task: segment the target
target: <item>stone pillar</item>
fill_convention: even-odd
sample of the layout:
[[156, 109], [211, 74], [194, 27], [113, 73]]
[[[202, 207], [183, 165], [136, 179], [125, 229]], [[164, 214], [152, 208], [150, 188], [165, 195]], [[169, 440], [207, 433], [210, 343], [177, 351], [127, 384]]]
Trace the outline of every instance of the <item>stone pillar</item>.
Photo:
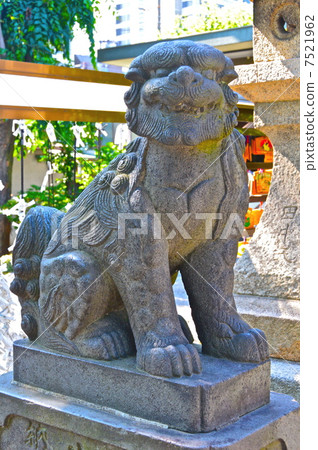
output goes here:
[[[239, 77], [230, 87], [255, 103], [254, 118], [254, 126], [269, 136], [274, 148], [273, 178], [264, 213], [249, 246], [237, 263], [235, 269], [235, 290], [236, 294], [276, 298], [280, 303], [284, 299], [289, 305], [289, 309], [298, 310], [295, 300], [299, 299], [299, 255], [300, 251], [299, 212], [299, 51], [299, 1], [291, 0], [281, 2], [277, 0], [254, 0], [254, 64], [236, 67]], [[299, 359], [295, 354], [295, 346], [299, 348], [295, 341], [289, 343], [292, 359]], [[284, 344], [284, 358], [289, 358]], [[266, 315], [266, 298], [264, 298], [263, 307]], [[268, 336], [270, 342], [272, 337]]]
[[255, 104], [254, 122], [256, 127], [266, 134], [271, 140], [274, 147], [274, 162], [272, 182], [264, 213], [248, 248], [236, 266], [235, 289], [237, 293], [293, 299], [299, 299], [299, 5], [297, 1], [280, 2], [276, 0], [254, 0], [254, 65], [238, 66], [239, 79], [232, 87]]

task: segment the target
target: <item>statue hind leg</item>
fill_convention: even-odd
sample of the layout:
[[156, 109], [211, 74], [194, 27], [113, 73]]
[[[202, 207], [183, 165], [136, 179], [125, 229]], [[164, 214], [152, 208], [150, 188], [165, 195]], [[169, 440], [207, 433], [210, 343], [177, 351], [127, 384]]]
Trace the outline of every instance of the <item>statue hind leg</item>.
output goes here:
[[10, 287], [11, 291], [18, 296], [21, 306], [22, 328], [31, 341], [35, 341], [53, 350], [100, 359], [112, 359], [134, 353], [135, 349], [126, 311], [116, 312], [124, 308], [115, 285], [107, 273], [103, 274], [97, 261], [84, 251], [73, 250], [60, 254], [46, 254], [49, 243], [56, 242], [52, 237], [58, 228], [65, 214], [52, 207], [35, 207], [28, 212], [19, 230], [13, 253], [13, 262], [15, 278]]
[[236, 260], [237, 250], [237, 239], [224, 240], [220, 239], [216, 241], [208, 241], [185, 259], [181, 269], [182, 278], [188, 295], [193, 317], [202, 346], [203, 353], [241, 361], [258, 362], [268, 359], [268, 345], [263, 332], [250, 326], [241, 318], [237, 312], [233, 295], [234, 274], [233, 269]]

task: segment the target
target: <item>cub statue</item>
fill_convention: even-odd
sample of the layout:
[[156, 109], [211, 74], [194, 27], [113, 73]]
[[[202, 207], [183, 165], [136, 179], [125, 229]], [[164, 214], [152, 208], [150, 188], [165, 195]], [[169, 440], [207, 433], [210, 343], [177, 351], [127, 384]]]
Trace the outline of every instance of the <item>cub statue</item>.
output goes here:
[[244, 137], [237, 131], [238, 97], [227, 84], [237, 77], [232, 61], [212, 46], [184, 40], [158, 43], [133, 61], [126, 77], [133, 82], [125, 97], [128, 110], [126, 116], [128, 126], [138, 137], [127, 146], [126, 152], [116, 157], [79, 196], [70, 210], [65, 214], [49, 207], [36, 207], [29, 211], [19, 230], [13, 255], [15, 277], [10, 289], [18, 296], [22, 306], [22, 327], [30, 340], [54, 351], [101, 360], [110, 360], [136, 354], [137, 368], [157, 376], [176, 377], [201, 372], [201, 361], [186, 324], [178, 315], [173, 294], [171, 277], [179, 270], [189, 298], [194, 323], [205, 354], [241, 361], [258, 362], [268, 359], [268, 346], [263, 332], [250, 327], [237, 313], [233, 295], [233, 271], [240, 234], [237, 218], [243, 223], [249, 200], [246, 166], [243, 159]]

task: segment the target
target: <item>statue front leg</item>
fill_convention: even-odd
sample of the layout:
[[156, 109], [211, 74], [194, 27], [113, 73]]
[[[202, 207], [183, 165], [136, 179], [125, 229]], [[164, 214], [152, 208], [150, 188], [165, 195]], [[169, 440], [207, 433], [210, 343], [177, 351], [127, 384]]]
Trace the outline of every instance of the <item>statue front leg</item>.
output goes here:
[[245, 322], [237, 312], [233, 295], [234, 274], [233, 269], [236, 260], [237, 250], [237, 239], [225, 240], [220, 239], [216, 241], [208, 241], [197, 249], [190, 255], [184, 259], [181, 271], [183, 281], [188, 294], [193, 317], [202, 346], [202, 352], [219, 357], [227, 357], [234, 360], [250, 362], [260, 362], [269, 358], [268, 345], [264, 333], [258, 329], [254, 329]]
[[154, 375], [167, 377], [187, 375], [200, 372], [201, 368], [200, 359], [196, 349], [191, 345], [183, 334], [177, 313], [172, 289], [169, 266], [167, 241], [163, 238], [157, 239], [153, 236], [153, 215], [146, 213], [147, 223], [146, 234], [136, 234], [136, 228], [129, 229], [128, 222], [124, 240], [119, 238], [117, 248], [120, 255], [114, 264], [110, 267], [110, 272], [127, 310], [137, 349], [137, 366], [141, 369]]

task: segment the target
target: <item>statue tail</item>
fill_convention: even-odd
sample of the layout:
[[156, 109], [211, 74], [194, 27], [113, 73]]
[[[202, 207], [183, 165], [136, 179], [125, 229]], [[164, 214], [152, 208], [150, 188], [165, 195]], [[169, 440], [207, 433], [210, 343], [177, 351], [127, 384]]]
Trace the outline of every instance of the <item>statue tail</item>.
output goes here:
[[22, 329], [32, 341], [37, 337], [37, 330], [38, 308], [37, 303], [40, 295], [39, 284], [40, 268], [41, 260], [53, 234], [58, 227], [64, 215], [61, 211], [51, 207], [44, 207], [40, 206], [31, 209], [27, 214], [19, 230], [13, 252], [13, 269], [15, 277], [10, 286], [10, 290], [18, 297], [22, 307]]

